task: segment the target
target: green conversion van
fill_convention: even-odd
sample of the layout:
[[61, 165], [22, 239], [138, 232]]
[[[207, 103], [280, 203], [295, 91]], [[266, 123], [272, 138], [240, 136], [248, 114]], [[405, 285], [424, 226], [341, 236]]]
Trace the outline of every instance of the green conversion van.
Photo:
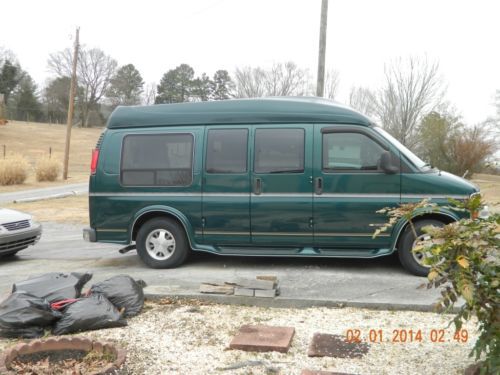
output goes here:
[[465, 199], [478, 192], [478, 188], [462, 178], [432, 168], [368, 118], [349, 108], [321, 98], [267, 98], [143, 106], [119, 107], [113, 112], [93, 154], [89, 190], [90, 227], [83, 231], [87, 241], [125, 244], [124, 251], [136, 248], [141, 259], [150, 267], [167, 268], [181, 265], [190, 251], [202, 251], [222, 255], [258, 256], [374, 258], [398, 252], [402, 265], [413, 274], [426, 275], [428, 271], [420, 256], [413, 253], [414, 235], [403, 219], [388, 232], [373, 239], [374, 225], [384, 223], [388, 218], [375, 212], [385, 207], [428, 198], [441, 205], [439, 211], [421, 213], [415, 220], [418, 235], [426, 225], [442, 225], [459, 219], [462, 214], [446, 208], [447, 198]]

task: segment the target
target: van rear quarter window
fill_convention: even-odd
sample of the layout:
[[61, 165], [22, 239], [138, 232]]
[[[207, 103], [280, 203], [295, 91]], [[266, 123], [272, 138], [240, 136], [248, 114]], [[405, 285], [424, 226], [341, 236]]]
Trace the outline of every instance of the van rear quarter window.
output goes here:
[[123, 141], [121, 164], [121, 183], [125, 186], [187, 186], [191, 184], [193, 171], [193, 134], [149, 134], [147, 135], [127, 135]]

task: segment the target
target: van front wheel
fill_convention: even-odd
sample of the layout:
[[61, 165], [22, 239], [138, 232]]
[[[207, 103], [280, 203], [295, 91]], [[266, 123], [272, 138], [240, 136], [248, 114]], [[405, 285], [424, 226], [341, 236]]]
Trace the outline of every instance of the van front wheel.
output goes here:
[[424, 264], [424, 255], [420, 253], [421, 254], [414, 253], [413, 249], [417, 242], [427, 235], [423, 232], [422, 228], [429, 226], [442, 227], [446, 224], [437, 220], [428, 219], [419, 221], [414, 224], [415, 230], [418, 237], [416, 238], [409, 225], [405, 230], [401, 238], [398, 253], [400, 262], [406, 270], [417, 276], [427, 276], [430, 270], [430, 266]]
[[179, 224], [172, 220], [167, 218], [156, 218], [148, 221], [142, 225], [137, 234], [136, 241], [137, 252], [143, 262], [151, 268], [172, 268], [180, 265], [186, 260], [189, 250], [188, 242], [184, 230]]

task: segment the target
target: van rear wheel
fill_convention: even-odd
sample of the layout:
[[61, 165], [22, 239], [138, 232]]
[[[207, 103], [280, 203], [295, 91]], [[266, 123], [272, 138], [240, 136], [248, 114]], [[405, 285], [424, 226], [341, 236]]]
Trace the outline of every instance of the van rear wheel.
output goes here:
[[156, 218], [148, 221], [142, 225], [137, 234], [136, 241], [137, 252], [143, 262], [150, 267], [159, 269], [164, 268], [171, 268], [179, 266], [186, 260], [189, 250], [188, 242], [184, 230], [178, 223], [171, 219], [165, 218]]
[[425, 234], [422, 229], [427, 226], [443, 227], [445, 225], [442, 221], [428, 219], [416, 222], [414, 225], [417, 238], [415, 237], [409, 225], [407, 227], [401, 238], [398, 253], [400, 262], [406, 270], [417, 276], [427, 276], [430, 270], [430, 266], [424, 264], [424, 255], [420, 253], [418, 254], [413, 252], [413, 249], [419, 240], [424, 239]]

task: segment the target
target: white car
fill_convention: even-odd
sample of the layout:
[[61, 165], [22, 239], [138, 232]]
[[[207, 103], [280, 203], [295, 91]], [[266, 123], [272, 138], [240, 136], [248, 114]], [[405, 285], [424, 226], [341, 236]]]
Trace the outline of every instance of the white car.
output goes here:
[[36, 244], [40, 239], [42, 231], [42, 227], [40, 223], [33, 221], [32, 216], [28, 214], [13, 210], [0, 208], [0, 257], [7, 256], [11, 256], [15, 254], [19, 251], [27, 248], [28, 246]]

